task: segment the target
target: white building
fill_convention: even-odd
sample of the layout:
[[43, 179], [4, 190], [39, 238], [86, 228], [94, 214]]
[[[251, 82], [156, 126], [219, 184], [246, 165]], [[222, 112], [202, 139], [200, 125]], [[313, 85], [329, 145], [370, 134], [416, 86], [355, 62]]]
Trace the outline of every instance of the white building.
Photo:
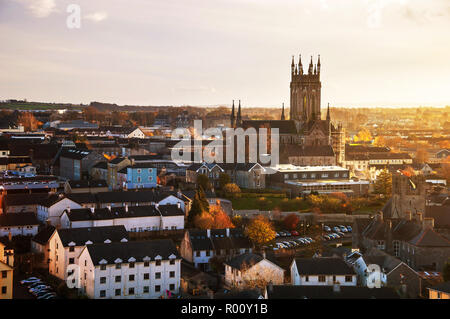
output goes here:
[[153, 299], [179, 292], [180, 282], [180, 263], [181, 259], [172, 240], [163, 240], [99, 244], [88, 245], [83, 250], [79, 259], [80, 270], [79, 274], [80, 284], [80, 292], [94, 299], [133, 299], [138, 298]]
[[81, 205], [72, 200], [68, 198], [64, 197], [65, 196], [61, 194], [57, 196], [51, 196], [47, 199], [41, 202], [37, 207], [37, 217], [40, 222], [44, 223], [48, 220], [52, 226], [60, 226], [60, 219], [62, 214], [64, 210], [69, 209], [77, 209], [82, 207]]
[[53, 233], [48, 242], [49, 248], [49, 273], [61, 279], [65, 280], [68, 275], [67, 266], [78, 264], [78, 259], [84, 247], [88, 245], [96, 243], [115, 242], [123, 242], [128, 241], [128, 234], [123, 226], [109, 226], [105, 227], [94, 227], [63, 229], [59, 229]]
[[318, 257], [316, 258], [295, 258], [292, 262], [290, 267], [291, 275], [291, 285], [298, 285], [321, 286], [332, 286], [337, 283], [343, 286], [357, 286], [357, 276], [353, 268], [347, 265], [345, 261], [339, 258], [331, 257]]
[[33, 236], [38, 233], [38, 229], [39, 223], [34, 213], [26, 212], [22, 213], [8, 213], [0, 214], [0, 237], [9, 236], [11, 233], [11, 236]]
[[256, 286], [264, 286], [269, 283], [276, 284], [276, 285], [284, 283], [284, 269], [260, 255], [251, 253], [246, 253], [235, 257], [225, 263], [225, 282], [229, 287], [248, 288]]
[[61, 217], [61, 228], [68, 228], [91, 227], [106, 226], [123, 225], [128, 232], [140, 232], [145, 231], [168, 230], [184, 229], [184, 214], [179, 205], [156, 205], [146, 206], [134, 206], [99, 208], [87, 208], [66, 210]]

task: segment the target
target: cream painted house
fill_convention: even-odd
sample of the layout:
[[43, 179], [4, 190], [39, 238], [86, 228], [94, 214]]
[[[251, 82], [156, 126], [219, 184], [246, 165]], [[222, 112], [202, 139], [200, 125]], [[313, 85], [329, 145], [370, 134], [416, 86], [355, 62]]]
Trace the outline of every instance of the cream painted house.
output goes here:
[[79, 260], [79, 292], [93, 299], [155, 299], [163, 296], [167, 297], [174, 293], [179, 293], [181, 272], [181, 260], [175, 245], [172, 240], [165, 239], [161, 240], [141, 241], [95, 244], [86, 246], [82, 251]]

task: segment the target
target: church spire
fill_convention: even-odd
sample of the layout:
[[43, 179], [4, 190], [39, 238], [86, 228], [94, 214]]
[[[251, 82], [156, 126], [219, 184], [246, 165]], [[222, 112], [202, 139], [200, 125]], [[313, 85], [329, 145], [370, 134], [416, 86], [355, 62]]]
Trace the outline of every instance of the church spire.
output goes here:
[[238, 110], [237, 115], [236, 123], [236, 127], [241, 127], [242, 122], [241, 113], [241, 100], [239, 100]]
[[319, 75], [320, 73], [321, 64], [320, 61], [320, 54], [319, 53], [318, 58], [317, 69]]
[[295, 73], [295, 69], [294, 54], [292, 57], [291, 70], [291, 74], [294, 74]]
[[299, 64], [298, 62], [299, 70], [299, 74], [303, 74], [303, 68], [301, 60], [301, 53], [299, 56]]
[[281, 120], [283, 120], [284, 122], [285, 118], [284, 107], [284, 103], [282, 103], [282, 109]]
[[232, 129], [235, 125], [235, 112], [234, 99], [232, 102], [232, 109], [230, 119], [230, 126]]
[[312, 55], [311, 58], [308, 70], [308, 74], [312, 74], [313, 72], [313, 62], [312, 57], [313, 59]]
[[329, 123], [330, 119], [330, 107], [328, 102], [327, 113], [326, 119]]

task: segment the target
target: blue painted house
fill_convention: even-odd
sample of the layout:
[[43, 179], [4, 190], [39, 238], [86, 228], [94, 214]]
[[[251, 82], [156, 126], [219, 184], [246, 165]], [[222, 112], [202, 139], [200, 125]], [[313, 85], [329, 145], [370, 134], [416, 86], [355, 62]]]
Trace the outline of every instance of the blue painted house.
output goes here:
[[141, 163], [126, 167], [126, 179], [127, 189], [146, 188], [152, 188], [157, 187], [157, 168], [153, 167], [150, 163]]

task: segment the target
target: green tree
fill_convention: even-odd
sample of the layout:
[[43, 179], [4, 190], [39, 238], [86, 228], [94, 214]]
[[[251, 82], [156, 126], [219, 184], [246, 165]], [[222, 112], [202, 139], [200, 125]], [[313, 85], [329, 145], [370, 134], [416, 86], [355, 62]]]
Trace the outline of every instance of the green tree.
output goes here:
[[220, 173], [219, 178], [219, 185], [220, 189], [223, 189], [227, 184], [231, 183], [231, 179], [229, 175], [225, 173]]
[[212, 187], [210, 187], [210, 182], [208, 176], [204, 174], [199, 174], [197, 177], [197, 183], [198, 187], [200, 187], [204, 190], [208, 190]]
[[189, 212], [188, 219], [188, 223], [192, 226], [196, 217], [201, 215], [202, 213], [209, 212], [209, 204], [206, 198], [206, 196], [202, 188], [200, 187], [199, 187], [195, 194], [190, 211]]
[[377, 178], [374, 185], [374, 192], [378, 194], [382, 194], [386, 196], [391, 196], [392, 188], [392, 175], [387, 169], [383, 169], [380, 173], [377, 177]]

